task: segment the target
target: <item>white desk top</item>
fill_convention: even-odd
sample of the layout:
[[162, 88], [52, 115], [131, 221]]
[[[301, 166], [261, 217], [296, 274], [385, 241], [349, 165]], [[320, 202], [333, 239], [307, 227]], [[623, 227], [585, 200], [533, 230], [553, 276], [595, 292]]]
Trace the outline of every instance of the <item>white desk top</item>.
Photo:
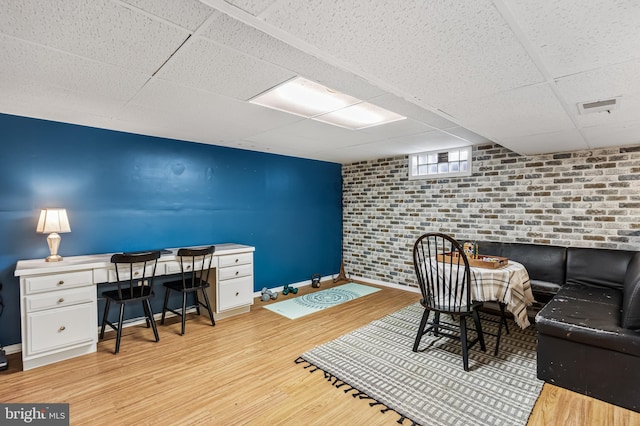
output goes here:
[[[109, 253], [105, 254], [96, 254], [64, 257], [62, 261], [56, 262], [46, 262], [44, 258], [40, 259], [22, 260], [18, 261], [14, 275], [17, 277], [31, 275], [75, 271], [73, 270], [100, 269], [107, 268], [111, 266], [110, 258], [114, 253]], [[232, 243], [224, 243], [222, 244], [215, 244], [215, 249], [214, 256], [227, 255], [250, 251], [255, 251], [255, 247]], [[178, 248], [172, 248], [170, 254], [162, 254], [158, 262], [175, 261]], [[194, 246], [188, 248], [207, 247], [206, 246]]]

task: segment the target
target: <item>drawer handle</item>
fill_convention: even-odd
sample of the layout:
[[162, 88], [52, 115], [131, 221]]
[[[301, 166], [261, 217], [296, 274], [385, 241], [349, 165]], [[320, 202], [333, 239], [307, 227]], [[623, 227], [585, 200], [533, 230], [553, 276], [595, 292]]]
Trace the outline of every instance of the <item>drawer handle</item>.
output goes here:
[[60, 332], [64, 331], [66, 328], [65, 326], [60, 326], [59, 331]]
[[237, 257], [235, 260], [235, 263], [239, 262], [239, 260]]
[[239, 292], [236, 292], [236, 296], [239, 296]]
[[61, 279], [58, 283], [58, 285], [63, 285], [64, 283], [63, 279], [62, 281]]
[[63, 303], [65, 299], [64, 298], [60, 298], [58, 301], [58, 303]]
[[239, 273], [239, 271], [236, 271], [235, 275], [237, 276]]

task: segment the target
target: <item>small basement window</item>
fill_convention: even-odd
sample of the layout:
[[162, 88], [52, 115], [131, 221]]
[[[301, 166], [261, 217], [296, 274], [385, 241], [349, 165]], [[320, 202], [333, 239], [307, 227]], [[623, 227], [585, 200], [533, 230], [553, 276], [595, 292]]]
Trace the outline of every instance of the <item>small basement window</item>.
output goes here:
[[422, 179], [451, 177], [470, 176], [472, 172], [472, 146], [466, 146], [452, 149], [431, 151], [414, 154], [409, 155], [409, 179]]

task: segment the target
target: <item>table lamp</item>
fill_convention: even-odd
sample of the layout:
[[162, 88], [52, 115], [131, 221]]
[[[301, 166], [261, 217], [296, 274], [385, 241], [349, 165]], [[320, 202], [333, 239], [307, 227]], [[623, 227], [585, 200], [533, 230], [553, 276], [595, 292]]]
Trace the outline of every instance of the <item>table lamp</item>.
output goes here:
[[71, 231], [66, 209], [42, 209], [37, 226], [36, 232], [41, 233], [49, 233], [47, 241], [50, 251], [50, 255], [46, 259], [47, 262], [52, 262], [61, 261], [62, 257], [57, 254], [61, 239], [60, 235], [57, 233], [63, 233]]

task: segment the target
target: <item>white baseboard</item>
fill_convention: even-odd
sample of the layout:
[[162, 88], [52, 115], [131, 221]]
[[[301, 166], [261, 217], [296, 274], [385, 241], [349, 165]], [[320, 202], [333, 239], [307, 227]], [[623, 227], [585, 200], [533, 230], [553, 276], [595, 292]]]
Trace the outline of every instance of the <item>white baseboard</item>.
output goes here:
[[[350, 280], [355, 280], [360, 281], [367, 282], [378, 285], [407, 291], [420, 294], [420, 289], [417, 287], [415, 287], [382, 281], [373, 279], [350, 275], [348, 278]], [[307, 286], [311, 285], [311, 280], [305, 280], [297, 283], [289, 284], [289, 286], [300, 287]], [[268, 290], [274, 291], [281, 292], [285, 286], [280, 286], [278, 287], [271, 288]], [[329, 280], [333, 280], [336, 275], [326, 276], [321, 278], [321, 281]], [[254, 297], [258, 298], [262, 295], [261, 291], [259, 292], [254, 292]]]
[[14, 344], [7, 346], [3, 347], [7, 355], [10, 354], [17, 353], [21, 352], [21, 343], [16, 343], [18, 344]]
[[350, 276], [350, 278], [356, 280], [361, 281], [392, 288], [397, 289], [403, 290], [415, 293], [420, 293], [420, 289], [417, 287], [415, 287], [393, 283], [389, 283], [384, 281], [375, 280], [373, 279], [356, 276]]
[[[311, 285], [311, 281], [310, 279], [308, 280], [302, 281], [295, 283], [288, 284], [289, 286], [298, 287], [310, 286]], [[280, 292], [284, 289], [284, 285], [278, 287], [268, 288], [273, 292]], [[334, 276], [323, 276], [325, 277], [321, 277], [321, 282], [327, 280], [332, 280]], [[262, 291], [258, 291], [260, 292], [254, 292], [254, 298], [258, 298], [262, 296]]]

